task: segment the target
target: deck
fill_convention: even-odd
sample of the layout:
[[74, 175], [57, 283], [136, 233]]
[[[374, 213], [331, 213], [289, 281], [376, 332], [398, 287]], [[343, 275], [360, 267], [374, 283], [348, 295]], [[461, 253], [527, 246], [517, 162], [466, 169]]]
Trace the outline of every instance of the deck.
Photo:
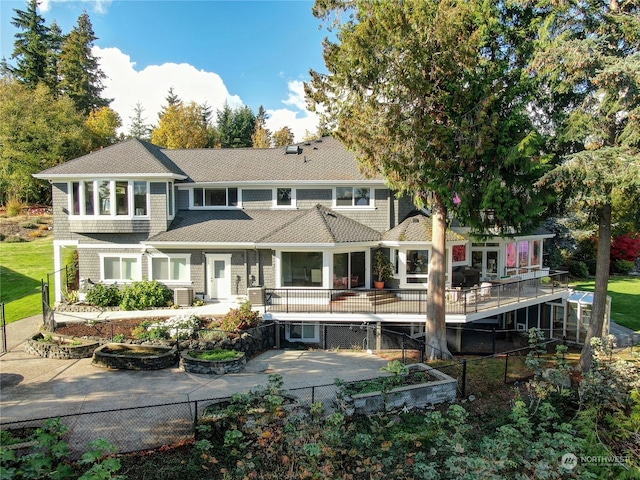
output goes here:
[[[427, 289], [349, 289], [280, 288], [265, 290], [265, 312], [277, 313], [368, 314], [398, 314], [417, 315], [426, 314]], [[466, 316], [480, 312], [488, 312], [508, 306], [518, 308], [518, 304], [529, 304], [534, 300], [568, 292], [568, 275], [564, 272], [558, 272], [542, 277], [520, 280], [500, 280], [484, 286], [458, 289], [447, 289], [445, 294], [446, 304], [446, 315]]]

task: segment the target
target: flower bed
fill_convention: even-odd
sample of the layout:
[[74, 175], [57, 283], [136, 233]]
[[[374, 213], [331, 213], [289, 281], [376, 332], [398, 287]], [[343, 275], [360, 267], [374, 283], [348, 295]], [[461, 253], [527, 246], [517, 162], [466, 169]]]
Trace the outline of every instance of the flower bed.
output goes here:
[[139, 345], [116, 343], [109, 343], [95, 350], [92, 363], [95, 366], [113, 369], [144, 370], [155, 370], [168, 368], [176, 364], [177, 360], [177, 351], [175, 347], [155, 345]]
[[235, 352], [238, 354], [233, 358], [214, 360], [210, 360], [203, 358], [199, 358], [194, 355], [202, 351], [189, 350], [181, 351], [180, 362], [180, 368], [185, 371], [190, 373], [205, 374], [215, 374], [220, 375], [228, 373], [238, 373], [245, 369], [246, 362], [246, 357], [244, 352]]
[[92, 356], [95, 349], [99, 346], [99, 342], [91, 340], [80, 339], [63, 335], [38, 333], [26, 341], [24, 349], [29, 354], [46, 358], [63, 359], [73, 359], [88, 358]]
[[[349, 394], [345, 393], [354, 382], [338, 386], [337, 397], [339, 408], [348, 415], [359, 414], [367, 415], [381, 411], [387, 411], [399, 408], [424, 408], [431, 405], [454, 401], [457, 393], [457, 380], [425, 364], [419, 363], [408, 366], [410, 376], [413, 371], [421, 371], [427, 373], [433, 379], [425, 382], [399, 386], [385, 391], [380, 390], [372, 392]], [[379, 383], [378, 378], [371, 381]]]

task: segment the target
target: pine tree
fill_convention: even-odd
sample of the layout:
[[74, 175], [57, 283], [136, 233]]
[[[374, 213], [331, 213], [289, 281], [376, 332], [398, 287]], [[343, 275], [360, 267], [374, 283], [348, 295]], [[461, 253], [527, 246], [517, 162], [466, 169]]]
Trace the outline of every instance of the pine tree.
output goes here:
[[58, 69], [62, 45], [65, 38], [58, 24], [54, 21], [51, 25], [50, 29], [47, 65], [47, 69], [45, 81], [54, 96], [59, 95], [59, 81], [60, 79]]
[[271, 145], [271, 135], [270, 131], [266, 127], [266, 121], [269, 117], [261, 104], [257, 116], [256, 116], [254, 132], [252, 136], [252, 144], [254, 148], [269, 148]]
[[127, 137], [136, 138], [140, 140], [146, 141], [150, 141], [152, 128], [146, 123], [146, 119], [147, 118], [143, 117], [144, 109], [141, 103], [137, 102], [134, 108], [134, 116], [130, 117], [131, 123], [130, 129]]
[[91, 49], [96, 39], [89, 16], [85, 11], [78, 19], [77, 24], [65, 40], [62, 46], [59, 64], [60, 82], [60, 91], [71, 98], [79, 111], [87, 115], [93, 110], [109, 105], [110, 101], [100, 96], [104, 88], [102, 81], [107, 77], [100, 68], [98, 59], [93, 54]]
[[50, 57], [50, 30], [45, 24], [45, 20], [38, 12], [39, 0], [28, 0], [26, 11], [15, 9], [16, 16], [12, 18], [11, 24], [22, 31], [15, 34], [14, 49], [11, 58], [16, 60], [15, 66], [11, 68], [13, 75], [21, 82], [33, 88], [40, 82], [51, 83], [46, 81], [49, 73]]

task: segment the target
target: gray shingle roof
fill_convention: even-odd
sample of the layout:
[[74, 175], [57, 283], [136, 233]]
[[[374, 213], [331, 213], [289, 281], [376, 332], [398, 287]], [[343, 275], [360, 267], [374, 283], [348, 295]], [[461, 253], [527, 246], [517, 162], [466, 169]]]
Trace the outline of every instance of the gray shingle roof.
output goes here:
[[165, 151], [153, 144], [135, 139], [129, 139], [124, 141], [96, 151], [61, 164], [43, 171], [36, 175], [39, 178], [48, 178], [58, 176], [93, 175], [107, 175], [111, 176], [124, 175], [170, 175], [174, 174], [184, 176], [186, 175], [165, 155]]
[[[421, 213], [419, 213], [407, 218], [397, 226], [383, 234], [383, 240], [394, 242], [430, 242], [432, 239], [432, 219]], [[452, 230], [448, 229], [446, 232], [446, 241], [463, 241], [467, 239], [464, 236]]]
[[36, 178], [46, 178], [84, 176], [99, 176], [175, 174], [187, 177], [187, 182], [206, 182], [226, 184], [248, 182], [257, 182], [362, 181], [368, 179], [359, 170], [354, 154], [350, 152], [336, 139], [326, 137], [320, 140], [299, 144], [299, 154], [285, 154], [285, 147], [266, 149], [243, 148], [237, 149], [165, 149], [137, 139], [129, 139], [56, 166], [36, 174]]
[[309, 210], [245, 210], [179, 211], [167, 232], [163, 232], [149, 239], [149, 243], [158, 242], [224, 243], [289, 244], [323, 244], [376, 241], [380, 240], [380, 233], [353, 220], [336, 213], [324, 207], [318, 205]]
[[213, 149], [165, 150], [166, 155], [189, 176], [188, 182], [219, 182], [223, 183], [277, 181], [287, 182], [296, 181], [340, 181], [365, 180], [366, 176], [360, 172], [354, 154], [349, 152], [338, 140], [325, 136], [322, 140], [299, 144], [301, 150], [299, 154], [285, 154], [285, 147], [265, 149], [244, 148], [234, 149]]

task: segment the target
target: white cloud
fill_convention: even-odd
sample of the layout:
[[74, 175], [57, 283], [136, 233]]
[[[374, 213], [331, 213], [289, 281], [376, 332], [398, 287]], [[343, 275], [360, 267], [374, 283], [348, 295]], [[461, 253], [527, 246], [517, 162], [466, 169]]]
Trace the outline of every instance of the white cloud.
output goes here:
[[[99, 13], [105, 13], [112, 2], [112, 0], [80, 0], [79, 1], [93, 7], [89, 9]], [[53, 3], [77, 2], [78, 0], [41, 0], [39, 7], [40, 13], [45, 13], [49, 11]]]
[[[106, 48], [94, 47], [93, 54], [100, 59], [101, 70], [109, 77], [104, 81], [103, 97], [113, 99], [110, 106], [120, 115], [123, 125], [121, 132], [128, 133], [136, 104], [140, 103], [144, 109], [143, 115], [147, 124], [156, 124], [170, 86], [179, 98], [185, 102], [207, 103], [214, 113], [223, 107], [225, 101], [233, 108], [240, 107], [243, 103], [239, 96], [230, 94], [223, 80], [218, 74], [197, 69], [191, 65], [170, 63], [149, 66], [139, 71], [135, 69], [135, 64], [130, 57], [116, 48]], [[317, 131], [318, 121], [316, 114], [306, 111], [303, 83], [299, 81], [288, 82], [289, 96], [282, 102], [286, 105], [294, 107], [296, 111], [287, 108], [272, 110], [267, 109], [267, 128], [274, 132], [286, 126], [292, 130], [296, 141], [301, 141], [307, 131], [312, 132]]]
[[238, 96], [230, 95], [220, 76], [214, 73], [199, 70], [188, 64], [166, 63], [162, 65], [153, 65], [139, 71], [135, 70], [135, 62], [131, 61], [130, 57], [116, 48], [106, 48], [94, 47], [93, 54], [100, 58], [101, 69], [108, 77], [105, 81], [104, 97], [113, 99], [111, 106], [121, 117], [123, 124], [122, 132], [128, 132], [136, 103], [140, 103], [144, 109], [144, 116], [149, 124], [157, 124], [158, 114], [165, 102], [169, 88], [173, 87], [174, 93], [186, 103], [193, 101], [199, 104], [207, 103], [214, 112], [223, 107], [225, 100], [233, 109], [243, 104]]

